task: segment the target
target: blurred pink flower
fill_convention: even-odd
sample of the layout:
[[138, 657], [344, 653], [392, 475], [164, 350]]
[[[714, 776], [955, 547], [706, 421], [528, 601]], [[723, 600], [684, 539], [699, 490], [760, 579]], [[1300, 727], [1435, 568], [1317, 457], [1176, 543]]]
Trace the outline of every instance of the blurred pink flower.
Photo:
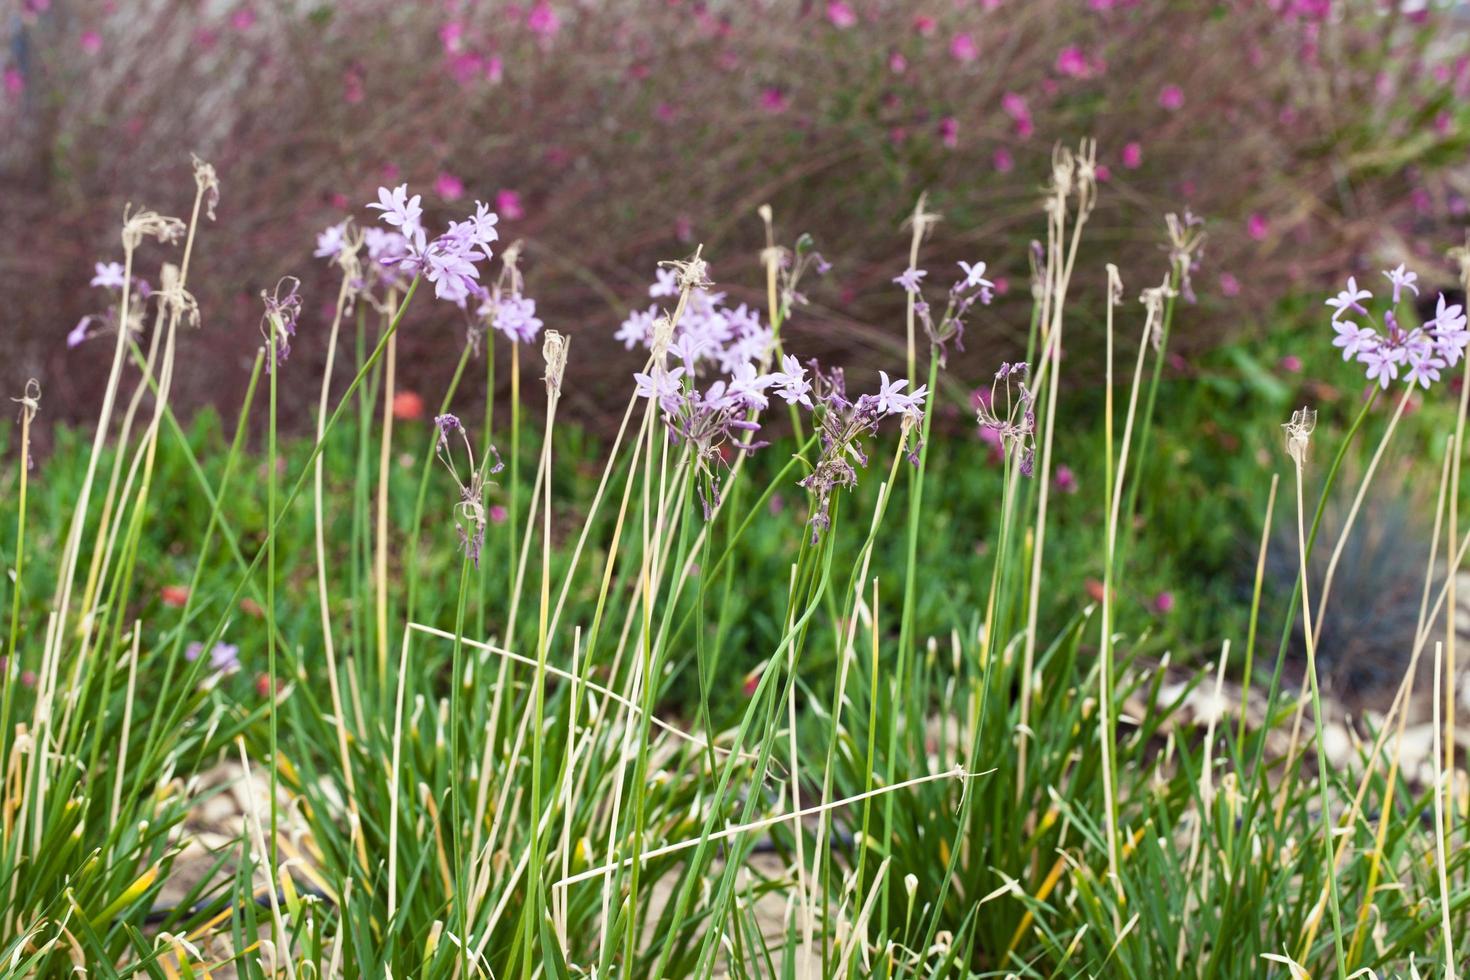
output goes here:
[[231, 25], [235, 30], [242, 31], [247, 30], [256, 24], [256, 16], [252, 9], [245, 7], [235, 12], [231, 17], [230, 21]]
[[508, 512], [506, 507], [502, 505], [496, 504], [489, 507], [489, 517], [492, 523], [499, 525], [505, 523], [508, 517]]
[[1151, 605], [1155, 612], [1162, 614], [1166, 614], [1173, 610], [1175, 604], [1175, 600], [1171, 592], [1167, 591], [1160, 591], [1153, 599]]
[[900, 52], [895, 50], [889, 54], [888, 64], [890, 71], [895, 74], [904, 74], [907, 69], [908, 63], [904, 55]]
[[1069, 45], [1059, 52], [1056, 60], [1055, 69], [1061, 75], [1076, 78], [1090, 78], [1098, 67], [1078, 45]]
[[857, 23], [857, 17], [851, 6], [842, 0], [830, 0], [826, 8], [826, 15], [831, 24], [840, 29], [850, 28]]
[[1008, 295], [1009, 290], [1009, 281], [1008, 277], [998, 276], [993, 279], [993, 288], [995, 295], [1000, 296]]
[[25, 82], [24, 77], [19, 70], [13, 67], [7, 67], [4, 72], [4, 87], [7, 94], [14, 96], [22, 94], [25, 88]]
[[675, 226], [675, 232], [676, 236], [680, 241], [689, 242], [693, 240], [693, 221], [686, 215], [681, 215], [676, 219]]
[[1056, 469], [1054, 477], [1055, 484], [1060, 493], [1075, 494], [1078, 489], [1076, 478], [1072, 470], [1064, 464], [1059, 464]]
[[958, 125], [953, 116], [946, 116], [941, 119], [938, 125], [938, 130], [942, 144], [951, 149], [958, 147]]
[[449, 172], [441, 172], [436, 179], [434, 185], [436, 193], [445, 200], [450, 201], [456, 200], [464, 194], [464, 185], [461, 179]]
[[1282, 357], [1279, 362], [1279, 365], [1282, 370], [1289, 373], [1298, 373], [1302, 370], [1303, 364], [1301, 358], [1296, 355], [1289, 354]]
[[546, 0], [540, 0], [530, 11], [527, 18], [527, 27], [531, 32], [544, 40], [550, 40], [559, 32], [560, 22], [554, 10]]
[[1265, 216], [1257, 212], [1249, 215], [1247, 222], [1247, 231], [1250, 238], [1256, 241], [1263, 241], [1269, 235], [1269, 223]]
[[760, 107], [766, 111], [774, 114], [783, 112], [790, 106], [787, 96], [779, 87], [769, 86], [762, 90], [759, 101]]
[[1002, 95], [1001, 102], [1002, 110], [1013, 119], [1018, 119], [1029, 116], [1029, 110], [1024, 96], [1015, 92], [1007, 92]]
[[349, 208], [351, 204], [349, 197], [344, 193], [340, 192], [336, 192], [331, 195], [331, 202], [334, 208], [341, 210], [345, 210]]
[[1233, 297], [1239, 295], [1241, 289], [1241, 285], [1238, 279], [1230, 273], [1226, 272], [1222, 272], [1219, 277], [1218, 281], [1220, 290], [1223, 295], [1227, 297]]
[[978, 58], [979, 52], [975, 41], [970, 33], [960, 33], [953, 37], [949, 46], [949, 51], [952, 57], [963, 63], [973, 62]]
[[502, 189], [497, 192], [495, 203], [495, 209], [501, 218], [508, 221], [519, 220], [525, 216], [521, 196], [518, 191], [509, 189]]
[[937, 21], [933, 17], [925, 15], [917, 15], [913, 21], [913, 29], [922, 36], [929, 36], [933, 34], [937, 28]]
[[362, 102], [365, 96], [362, 72], [355, 67], [347, 69], [343, 79], [343, 99], [350, 104], [357, 104]]
[[486, 59], [485, 66], [485, 74], [486, 80], [493, 84], [497, 84], [501, 82], [503, 78], [503, 62], [501, 58], [498, 54], [492, 54]]
[[462, 50], [463, 44], [464, 26], [462, 22], [453, 20], [445, 23], [439, 28], [439, 35], [444, 52], [450, 54], [457, 54]]
[[397, 182], [400, 176], [400, 170], [394, 163], [385, 163], [381, 169], [382, 179], [387, 183], [393, 183]]
[[1014, 168], [1015, 164], [1013, 156], [1009, 150], [1004, 147], [1000, 147], [995, 150], [993, 156], [993, 164], [996, 171], [1000, 173], [1010, 173]]
[[667, 123], [674, 121], [677, 115], [675, 107], [670, 103], [661, 101], [655, 106], [654, 115], [659, 121]]
[[1159, 106], [1170, 111], [1176, 111], [1183, 107], [1184, 101], [1184, 94], [1181, 88], [1175, 84], [1167, 84], [1159, 92], [1158, 101]]
[[90, 55], [95, 55], [99, 53], [102, 47], [102, 39], [100, 34], [94, 30], [87, 30], [82, 33], [80, 37], [80, 44], [83, 51]]
[[1123, 149], [1121, 159], [1125, 168], [1130, 169], [1137, 169], [1141, 166], [1143, 153], [1141, 143], [1134, 141], [1126, 144]]
[[1108, 182], [1111, 178], [1111, 169], [1105, 164], [1100, 163], [1095, 165], [1095, 173], [1096, 179], [1100, 182]]

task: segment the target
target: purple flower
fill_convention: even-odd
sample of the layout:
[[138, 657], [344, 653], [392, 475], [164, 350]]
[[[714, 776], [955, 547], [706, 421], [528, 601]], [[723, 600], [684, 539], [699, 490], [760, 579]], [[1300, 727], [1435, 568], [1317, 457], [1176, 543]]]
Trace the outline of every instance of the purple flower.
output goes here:
[[1358, 288], [1354, 277], [1349, 277], [1347, 281], [1347, 287], [1335, 297], [1324, 302], [1335, 310], [1332, 319], [1336, 320], [1344, 313], [1351, 310], [1365, 316], [1367, 312], [1360, 304], [1359, 300], [1371, 298], [1373, 293]]
[[379, 201], [366, 207], [383, 211], [381, 217], [384, 222], [400, 229], [404, 235], [409, 235], [420, 227], [420, 220], [422, 216], [421, 195], [408, 196], [406, 184], [400, 184], [390, 192], [386, 187], [380, 187], [378, 193]]
[[1366, 376], [1368, 380], [1378, 382], [1383, 389], [1387, 389], [1391, 381], [1397, 379], [1399, 358], [1394, 356], [1398, 351], [1381, 347], [1361, 352], [1358, 356], [1358, 360], [1367, 366]]
[[876, 396], [876, 406], [880, 415], [891, 415], [920, 410], [927, 392], [927, 386], [921, 386], [911, 393], [906, 394], [902, 392], [910, 382], [906, 379], [890, 380], [885, 371], [880, 371], [881, 382], [879, 391]]
[[126, 283], [125, 270], [123, 264], [118, 262], [95, 263], [95, 276], [90, 281], [90, 286], [114, 289], [122, 289]]
[[794, 355], [782, 355], [782, 371], [770, 376], [775, 388], [775, 393], [789, 404], [799, 404], [807, 408], [813, 407], [810, 395], [812, 384], [806, 378], [806, 370]]
[[1343, 360], [1346, 361], [1363, 352], [1374, 349], [1380, 344], [1381, 340], [1376, 331], [1368, 327], [1360, 327], [1350, 321], [1333, 321], [1333, 328], [1338, 335], [1333, 341], [1333, 345], [1343, 350]]
[[763, 409], [769, 404], [765, 392], [773, 382], [773, 375], [761, 375], [753, 363], [747, 362], [738, 366], [732, 374], [728, 387], [728, 397], [739, 402], [748, 408]]
[[[532, 343], [543, 327], [543, 321], [536, 316], [536, 304], [535, 300], [516, 293], [501, 297], [489, 312], [493, 327], [514, 341], [522, 343]], [[482, 313], [487, 311], [482, 306]]]
[[67, 335], [66, 341], [68, 349], [73, 349], [88, 339], [89, 335], [88, 329], [95, 318], [92, 314], [82, 317], [75, 326]]
[[1398, 267], [1392, 270], [1386, 270], [1382, 273], [1393, 285], [1393, 301], [1396, 305], [1400, 300], [1402, 290], [1406, 288], [1413, 291], [1416, 296], [1420, 293], [1416, 284], [1417, 274], [1411, 271], [1406, 271], [1405, 264], [1401, 263]]
[[655, 365], [651, 374], [634, 373], [635, 387], [635, 394], [640, 397], [656, 400], [667, 410], [681, 398], [683, 390], [680, 380], [686, 373], [684, 367], [676, 367], [671, 371]]
[[346, 232], [347, 222], [343, 221], [328, 227], [318, 234], [313, 257], [320, 258], [335, 259], [342, 251], [346, 243]]
[[920, 292], [922, 279], [927, 275], [926, 271], [910, 267], [891, 281], [901, 286], [910, 295], [916, 295]]
[[[209, 658], [209, 666], [217, 673], [230, 673], [240, 669], [238, 645], [221, 642], [217, 642], [210, 651]], [[185, 654], [186, 659], [191, 662], [198, 660], [203, 653], [203, 646], [201, 642], [192, 642], [186, 647]]]
[[982, 301], [988, 304], [989, 300], [988, 296], [994, 288], [994, 283], [984, 277], [988, 264], [982, 261], [973, 265], [959, 260], [958, 265], [965, 274], [964, 280], [956, 286], [956, 290], [969, 289], [979, 287], [982, 293]]

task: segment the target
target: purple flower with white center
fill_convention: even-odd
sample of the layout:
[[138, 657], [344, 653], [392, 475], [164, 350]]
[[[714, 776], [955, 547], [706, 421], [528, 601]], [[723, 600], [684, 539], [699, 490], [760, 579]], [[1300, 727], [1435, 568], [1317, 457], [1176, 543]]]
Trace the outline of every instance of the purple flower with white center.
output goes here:
[[513, 340], [522, 343], [532, 343], [543, 327], [543, 321], [536, 316], [536, 300], [517, 294], [511, 294], [500, 298], [499, 302], [494, 304], [491, 322], [494, 328]]
[[1421, 352], [1411, 351], [1408, 355], [1409, 370], [1404, 377], [1409, 384], [1419, 383], [1426, 391], [1430, 386], [1431, 382], [1440, 380], [1440, 370], [1446, 366], [1446, 362], [1442, 359], [1432, 355]]
[[670, 371], [655, 364], [650, 375], [640, 372], [634, 374], [636, 396], [656, 400], [668, 411], [684, 394], [680, 379], [686, 374], [684, 367], [676, 367]]
[[1393, 302], [1396, 304], [1400, 302], [1401, 294], [1404, 289], [1409, 289], [1417, 296], [1419, 292], [1416, 282], [1418, 277], [1416, 273], [1406, 270], [1405, 264], [1401, 263], [1398, 267], [1392, 270], [1386, 270], [1382, 273], [1391, 282], [1393, 289]]
[[783, 355], [781, 371], [770, 376], [777, 396], [782, 398], [787, 404], [799, 404], [809, 409], [813, 407], [810, 395], [813, 386], [806, 376], [806, 369], [794, 355]]
[[669, 355], [678, 359], [683, 362], [685, 370], [692, 373], [695, 365], [704, 350], [712, 345], [712, 341], [705, 337], [686, 332], [669, 344], [668, 351]]
[[648, 294], [651, 298], [675, 297], [679, 294], [678, 273], [674, 268], [657, 268], [655, 274], [656, 278], [654, 283], [649, 287]]
[[1376, 331], [1368, 327], [1360, 327], [1351, 321], [1335, 320], [1332, 327], [1338, 335], [1333, 341], [1333, 345], [1343, 350], [1343, 360], [1347, 361], [1365, 351], [1374, 349], [1381, 343], [1381, 339]]
[[108, 263], [95, 263], [95, 276], [90, 281], [90, 286], [121, 290], [126, 284], [125, 268], [122, 263], [116, 262]]
[[885, 416], [921, 410], [927, 386], [921, 386], [911, 393], [903, 393], [910, 382], [906, 379], [890, 380], [885, 370], [880, 372], [880, 389], [876, 396], [876, 406], [880, 415]]
[[958, 265], [965, 274], [965, 278], [956, 287], [956, 291], [980, 288], [983, 302], [989, 303], [989, 295], [993, 293], [994, 286], [993, 282], [985, 278], [987, 263], [981, 261], [973, 265], [959, 260]]
[[391, 192], [385, 187], [380, 187], [378, 193], [378, 203], [367, 204], [368, 208], [380, 210], [382, 221], [399, 229], [403, 234], [410, 235], [421, 227], [420, 222], [422, 216], [421, 195], [408, 196], [406, 183], [398, 185]]
[[1337, 320], [1341, 315], [1351, 310], [1361, 315], [1367, 315], [1367, 310], [1360, 304], [1360, 300], [1372, 298], [1372, 292], [1358, 288], [1354, 277], [1349, 277], [1347, 281], [1347, 288], [1339, 293], [1336, 297], [1326, 300], [1325, 304], [1334, 309], [1333, 320]]
[[630, 350], [636, 345], [648, 346], [651, 342], [653, 322], [658, 318], [658, 306], [651, 306], [643, 311], [636, 311], [625, 318], [614, 338], [624, 343], [625, 348]]
[[918, 295], [922, 286], [922, 281], [928, 272], [912, 267], [910, 267], [891, 281], [899, 285], [911, 295]]
[[347, 222], [343, 221], [328, 227], [318, 234], [313, 257], [320, 258], [335, 259], [342, 251], [346, 244], [346, 234]]
[[[221, 674], [232, 673], [240, 668], [238, 645], [218, 642], [211, 649], [209, 655], [209, 665], [212, 670]], [[203, 654], [203, 644], [197, 641], [189, 643], [185, 650], [185, 658], [191, 662], [197, 661]]]
[[1470, 341], [1470, 331], [1467, 331], [1467, 319], [1461, 304], [1447, 304], [1445, 297], [1442, 292], [1438, 297], [1435, 317], [1424, 326], [1431, 331], [1436, 352], [1451, 366], [1456, 364]]
[[765, 392], [773, 382], [773, 376], [768, 374], [760, 374], [755, 364], [747, 362], [738, 366], [731, 376], [728, 387], [728, 397], [738, 401], [748, 408], [763, 409], [769, 405]]
[[1377, 348], [1365, 351], [1358, 355], [1358, 360], [1367, 366], [1366, 376], [1369, 381], [1376, 381], [1383, 389], [1387, 389], [1391, 381], [1397, 379], [1399, 358], [1395, 356], [1398, 352], [1392, 349]]

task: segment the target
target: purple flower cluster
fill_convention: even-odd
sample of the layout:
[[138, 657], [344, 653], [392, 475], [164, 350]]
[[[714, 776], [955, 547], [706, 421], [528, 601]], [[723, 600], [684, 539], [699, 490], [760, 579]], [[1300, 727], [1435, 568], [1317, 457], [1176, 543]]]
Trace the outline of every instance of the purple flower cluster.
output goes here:
[[[695, 287], [690, 289], [688, 300], [675, 328], [669, 351], [691, 375], [712, 367], [724, 374], [732, 374], [744, 364], [764, 362], [774, 345], [774, 333], [762, 323], [759, 313], [743, 303], [733, 309], [723, 305], [726, 294]], [[635, 311], [623, 322], [615, 336], [630, 350], [640, 345], [651, 350], [653, 341], [653, 327], [661, 312], [657, 303], [642, 311]], [[660, 267], [648, 292], [653, 299], [676, 299], [680, 292], [677, 269]]]
[[261, 323], [261, 331], [268, 347], [273, 343], [275, 356], [273, 364], [267, 363], [267, 369], [271, 370], [288, 360], [291, 349], [291, 339], [295, 336], [302, 308], [302, 300], [299, 293], [300, 281], [294, 277], [287, 276], [278, 281], [273, 292], [261, 291], [264, 308]]
[[868, 458], [862, 446], [863, 438], [876, 434], [880, 421], [889, 416], [907, 416], [915, 421], [922, 413], [928, 387], [923, 385], [910, 392], [905, 391], [909, 384], [907, 379], [890, 380], [886, 372], [880, 372], [880, 386], [877, 394], [862, 394], [852, 401], [847, 397], [844, 373], [839, 368], [823, 374], [813, 363], [817, 407], [814, 411], [822, 452], [812, 471], [798, 483], [814, 495], [811, 523], [814, 543], [830, 524], [830, 500], [835, 489], [856, 487], [858, 466], [867, 467]]
[[515, 342], [533, 343], [543, 327], [543, 322], [536, 314], [536, 301], [517, 292], [501, 295], [486, 290], [477, 312], [482, 321]]
[[1348, 278], [1346, 288], [1324, 303], [1333, 309], [1332, 324], [1336, 334], [1332, 344], [1342, 350], [1344, 361], [1355, 359], [1365, 365], [1367, 378], [1385, 389], [1406, 369], [1403, 378], [1411, 385], [1417, 384], [1426, 389], [1441, 377], [1441, 370], [1455, 365], [1464, 354], [1470, 335], [1463, 306], [1448, 303], [1443, 294], [1439, 295], [1434, 317], [1419, 327], [1405, 329], [1400, 323], [1395, 309], [1406, 291], [1418, 294], [1417, 275], [1401, 266], [1382, 272], [1392, 285], [1392, 306], [1383, 312], [1381, 324], [1361, 326], [1347, 317], [1351, 315], [1370, 321], [1374, 318], [1362, 302], [1373, 297], [1371, 291], [1359, 287], [1354, 276]]
[[[1033, 474], [1035, 420], [1033, 395], [1026, 383], [1030, 367], [1024, 362], [1002, 363], [995, 375], [988, 394], [976, 399], [977, 418], [986, 441], [999, 448], [1002, 454], [1017, 461], [1021, 473], [1029, 478]], [[1005, 414], [999, 414], [997, 392], [1003, 385]]]
[[[390, 280], [390, 285], [398, 285], [403, 277], [422, 276], [435, 287], [436, 296], [464, 308], [472, 296], [482, 296], [479, 280], [479, 264], [490, 260], [492, 243], [498, 240], [498, 216], [485, 204], [477, 202], [476, 210], [463, 221], [452, 221], [444, 233], [430, 241], [422, 224], [421, 195], [409, 196], [406, 183], [392, 189], [380, 188], [377, 202], [366, 206], [381, 212], [380, 218], [390, 229], [370, 229], [363, 234], [370, 261], [375, 267], [396, 269], [400, 278]], [[345, 229], [336, 225], [318, 236], [316, 256], [333, 257], [345, 245]]]
[[[116, 329], [117, 313], [117, 304], [113, 303], [101, 313], [91, 314], [82, 317], [67, 335], [66, 342], [69, 349], [76, 347], [92, 337]], [[100, 263], [94, 265], [95, 274], [90, 281], [91, 286], [108, 289], [114, 300], [118, 300], [126, 283], [125, 267], [120, 262]], [[142, 278], [133, 277], [128, 312], [129, 330], [136, 333], [142, 330], [143, 306], [153, 293], [150, 284]]]
[[922, 298], [922, 280], [928, 275], [925, 270], [910, 267], [892, 281], [900, 286], [914, 298], [914, 308], [931, 342], [939, 353], [940, 363], [944, 363], [948, 345], [952, 342], [963, 352], [964, 318], [976, 301], [988, 306], [994, 298], [994, 283], [985, 277], [987, 266], [986, 262], [968, 263], [961, 260], [958, 264], [963, 274], [948, 290], [946, 307], [936, 320], [932, 306]]

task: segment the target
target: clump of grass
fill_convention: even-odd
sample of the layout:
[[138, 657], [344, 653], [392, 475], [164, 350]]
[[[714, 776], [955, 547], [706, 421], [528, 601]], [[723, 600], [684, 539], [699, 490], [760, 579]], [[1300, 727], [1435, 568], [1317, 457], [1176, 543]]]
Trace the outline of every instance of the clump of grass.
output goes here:
[[[1317, 691], [1315, 641], [1353, 520], [1343, 525], [1321, 584], [1307, 580], [1323, 511], [1374, 399], [1338, 438], [1314, 512], [1305, 494], [1306, 414], [1288, 428], [1301, 568], [1275, 660], [1255, 652], [1261, 590], [1255, 589], [1242, 663], [1268, 679], [1263, 727], [1223, 719], [1232, 638], [1179, 685], [1144, 636], [1122, 632], [1117, 596], [1134, 572], [1134, 526], [1171, 329], [1198, 259], [1199, 223], [1170, 215], [1162, 284], [1143, 291], [1121, 426], [1110, 367], [1129, 317], [1120, 270], [1107, 266], [1100, 600], [1052, 622], [1042, 599], [1058, 563], [1048, 545], [1070, 287], [1097, 192], [1094, 146], [1053, 158], [1026, 361], [1002, 366], [978, 419], [995, 436], [1002, 472], [981, 604], [929, 617], [926, 595], [945, 590], [927, 564], [952, 544], [925, 532], [947, 495], [930, 470], [932, 418], [948, 347], [990, 318], [984, 263], [965, 264], [939, 310], [922, 258], [938, 218], [920, 198], [907, 222], [907, 377], [854, 396], [839, 370], [800, 362], [783, 330], [799, 312], [798, 276], [821, 266], [807, 239], [779, 247], [775, 212], [763, 208], [766, 309], [721, 307], [703, 251], [664, 265], [652, 292], [667, 305], [629, 319], [623, 335], [648, 351], [590, 496], [569, 493], [577, 437], [558, 430], [570, 341], [542, 324], [486, 208], [430, 241], [406, 188], [381, 192], [390, 230], [336, 226], [321, 248], [340, 277], [322, 378], [304, 380], [286, 356], [302, 307], [289, 284], [266, 297], [263, 340], [233, 438], [213, 479], [169, 408], [178, 328], [200, 315], [186, 288], [201, 207], [219, 192], [212, 169], [200, 163], [190, 221], [129, 215], [113, 361], [102, 414], [59, 550], [28, 554], [28, 449], [39, 393], [23, 394], [14, 576], [0, 731], [5, 771], [0, 867], [8, 969], [42, 976], [87, 970], [173, 975], [231, 968], [245, 976], [562, 976], [1258, 975], [1272, 963], [1341, 975], [1408, 968], [1418, 954], [1447, 962], [1466, 907], [1465, 860], [1441, 770], [1455, 722], [1437, 718], [1432, 786], [1400, 766], [1407, 689], [1449, 593], [1429, 564], [1409, 672], [1389, 713], [1347, 730]], [[432, 426], [396, 416], [397, 334], [411, 305], [433, 294], [468, 311], [466, 343]], [[160, 609], [136, 585], [159, 463], [208, 503], [203, 528], [175, 557], [189, 581]], [[205, 801], [201, 774], [237, 763], [249, 812], [178, 898], [159, 898], [190, 845], [189, 815]], [[514, 389], [507, 467], [500, 469], [495, 415], [452, 416], [475, 357], [507, 361]], [[142, 233], [185, 240], [180, 264], [166, 267], [146, 339], [126, 326]], [[263, 506], [236, 491], [261, 370], [269, 371]], [[280, 387], [319, 384], [314, 438], [296, 449], [276, 438]], [[1299, 600], [1308, 640], [1309, 692], [1287, 695], [1280, 679]], [[759, 537], [778, 493], [805, 501], [803, 520]], [[1454, 468], [1444, 457], [1434, 539], [1453, 527]], [[38, 563], [55, 581], [44, 625], [26, 621]], [[742, 683], [732, 663], [754, 651], [760, 664], [716, 721], [716, 695]], [[1217, 709], [1193, 728], [1177, 709], [1203, 689]], [[539, 338], [544, 385], [521, 384], [531, 345]], [[139, 373], [120, 421], [112, 418], [130, 363]], [[1363, 492], [1396, 429], [1397, 413], [1375, 445]], [[1454, 315], [1443, 313], [1433, 339], [1446, 345]], [[1450, 569], [1470, 545], [1449, 537]], [[758, 560], [782, 570], [757, 580]]]

